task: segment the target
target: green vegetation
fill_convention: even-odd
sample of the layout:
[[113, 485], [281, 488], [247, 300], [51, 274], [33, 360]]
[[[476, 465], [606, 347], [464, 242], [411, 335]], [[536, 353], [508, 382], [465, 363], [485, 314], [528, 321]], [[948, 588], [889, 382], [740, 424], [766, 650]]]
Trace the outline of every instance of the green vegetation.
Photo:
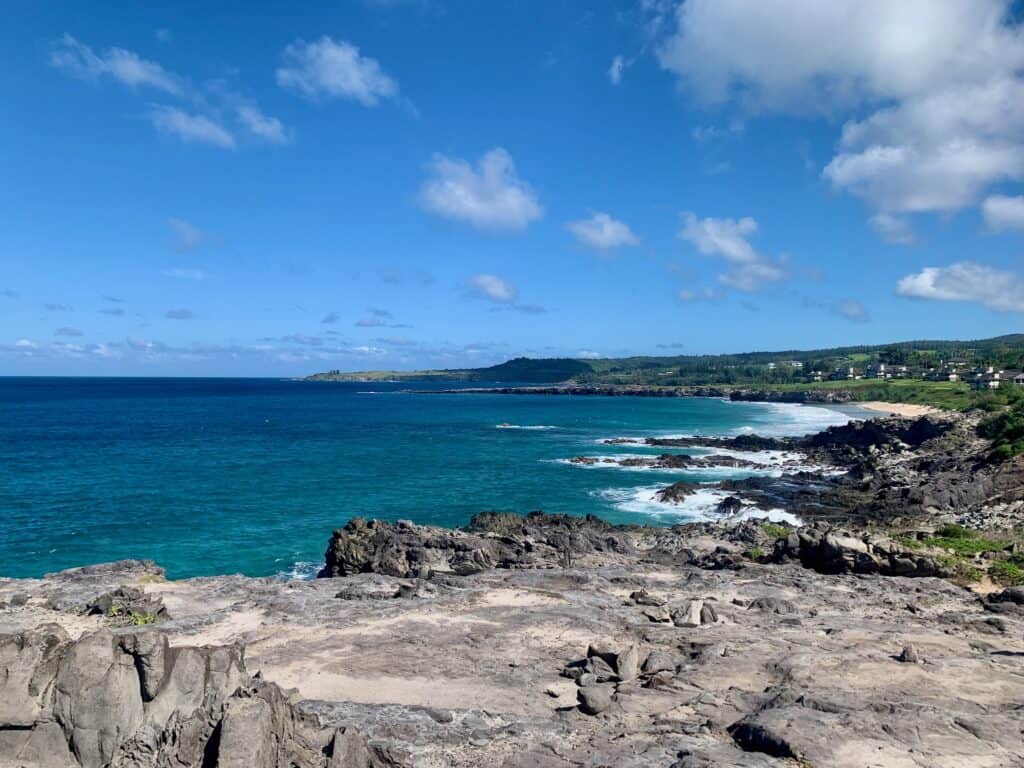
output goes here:
[[[633, 385], [651, 387], [707, 386], [761, 388], [784, 392], [837, 391], [854, 401], [879, 400], [889, 402], [924, 404], [952, 410], [982, 409], [994, 412], [1024, 396], [1024, 388], [1007, 385], [992, 391], [973, 391], [967, 382], [923, 381], [919, 372], [941, 366], [945, 361], [956, 360], [966, 366], [989, 365], [1008, 370], [1024, 369], [1024, 333], [973, 341], [913, 341], [875, 346], [856, 346], [804, 351], [794, 350], [716, 355], [644, 356], [582, 360], [566, 358], [538, 359], [518, 358], [487, 368], [414, 371], [370, 371], [347, 373], [335, 370], [311, 376], [310, 380], [331, 381], [476, 382], [483, 384], [546, 384], [562, 382], [584, 385]], [[828, 373], [853, 367], [861, 371], [879, 364], [908, 367], [907, 379], [847, 379], [817, 382], [808, 380], [809, 371]], [[1003, 452], [1015, 452], [1016, 437]]]
[[1003, 586], [1024, 586], [1024, 556], [1017, 555], [1005, 560], [1001, 560], [994, 563], [990, 566], [989, 575], [994, 582]]
[[775, 539], [781, 538], [786, 536], [790, 533], [791, 529], [784, 525], [767, 522], [762, 524], [762, 528], [767, 535]]
[[114, 605], [110, 609], [107, 615], [113, 619], [118, 619], [123, 625], [146, 626], [154, 624], [156, 620], [156, 614], [145, 612], [128, 611], [119, 605]]
[[1006, 546], [1006, 542], [985, 538], [977, 532], [958, 525], [946, 525], [939, 529], [936, 534], [925, 541], [925, 545], [953, 551], [958, 556], [970, 556], [987, 552], [996, 552], [1001, 550]]
[[758, 561], [765, 559], [765, 553], [763, 549], [759, 547], [752, 547], [744, 552], [744, 556], [751, 560]]
[[1024, 397], [1018, 397], [1010, 407], [984, 419], [980, 424], [978, 430], [979, 434], [993, 441], [993, 458], [997, 460], [1005, 460], [1017, 455], [1024, 454]]
[[1013, 537], [999, 538], [989, 538], [976, 531], [957, 525], [947, 525], [921, 540], [905, 534], [894, 535], [892, 539], [911, 549], [934, 548], [945, 550], [942, 554], [932, 555], [956, 583], [967, 585], [981, 581], [986, 574], [997, 584], [1004, 586], [1024, 585], [1024, 554], [1006, 554], [1011, 544], [1020, 540]]

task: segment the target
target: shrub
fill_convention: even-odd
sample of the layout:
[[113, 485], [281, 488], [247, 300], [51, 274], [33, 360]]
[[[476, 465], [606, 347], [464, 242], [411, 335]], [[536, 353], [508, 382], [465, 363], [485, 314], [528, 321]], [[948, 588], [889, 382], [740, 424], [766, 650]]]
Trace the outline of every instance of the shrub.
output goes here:
[[767, 535], [776, 539], [785, 537], [789, 534], [791, 529], [784, 525], [766, 522], [762, 524], [762, 528]]

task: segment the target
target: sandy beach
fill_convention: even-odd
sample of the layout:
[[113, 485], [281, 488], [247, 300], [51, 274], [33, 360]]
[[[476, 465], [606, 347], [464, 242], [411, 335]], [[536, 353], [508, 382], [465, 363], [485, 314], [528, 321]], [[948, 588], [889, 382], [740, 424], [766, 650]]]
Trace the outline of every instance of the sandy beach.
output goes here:
[[939, 412], [939, 409], [929, 406], [905, 403], [891, 403], [879, 401], [857, 402], [858, 407], [873, 411], [886, 415], [892, 415], [911, 418], [914, 418]]

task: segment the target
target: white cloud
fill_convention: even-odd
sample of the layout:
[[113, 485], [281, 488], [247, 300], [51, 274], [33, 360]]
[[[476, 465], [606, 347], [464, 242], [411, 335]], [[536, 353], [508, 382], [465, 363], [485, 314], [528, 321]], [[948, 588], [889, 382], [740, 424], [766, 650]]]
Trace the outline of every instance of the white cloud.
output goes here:
[[867, 310], [861, 302], [851, 299], [846, 299], [839, 302], [837, 309], [838, 313], [845, 318], [854, 322], [869, 322], [870, 316]]
[[639, 239], [624, 222], [615, 219], [606, 213], [596, 211], [589, 219], [579, 220], [569, 222], [566, 227], [580, 242], [594, 248], [604, 250], [639, 244]]
[[235, 139], [231, 133], [207, 116], [198, 114], [190, 114], [180, 109], [164, 105], [154, 105], [148, 116], [155, 127], [160, 131], [178, 136], [183, 141], [189, 143], [203, 143], [232, 150], [235, 146]]
[[946, 267], [929, 267], [901, 279], [897, 286], [897, 293], [903, 296], [923, 299], [978, 302], [994, 310], [1024, 312], [1024, 279], [1015, 274], [972, 262], [959, 262]]
[[516, 301], [518, 291], [515, 285], [494, 275], [486, 274], [478, 274], [470, 277], [466, 284], [467, 293], [472, 296], [485, 299], [492, 302], [503, 304], [510, 304]]
[[376, 106], [381, 99], [395, 98], [398, 94], [398, 84], [385, 74], [376, 60], [360, 54], [357, 47], [345, 41], [336, 42], [328, 36], [324, 36], [311, 44], [299, 39], [286, 48], [283, 55], [284, 63], [276, 72], [277, 82], [281, 87], [296, 90], [309, 97], [325, 96], [353, 99], [366, 106]]
[[747, 239], [758, 231], [758, 226], [754, 218], [746, 217], [739, 219], [721, 219], [711, 218], [699, 219], [691, 212], [684, 212], [682, 216], [683, 220], [683, 228], [679, 233], [679, 237], [694, 244], [700, 252], [706, 255], [716, 255], [721, 256], [734, 263], [751, 263], [759, 260], [759, 256]]
[[905, 217], [886, 213], [879, 213], [869, 218], [869, 223], [873, 230], [889, 243], [901, 245], [910, 245], [916, 242], [916, 237], [912, 227]]
[[200, 269], [178, 268], [173, 268], [162, 271], [164, 276], [179, 279], [197, 281], [203, 281], [206, 277], [206, 273]]
[[685, 302], [711, 301], [720, 298], [720, 294], [716, 289], [708, 287], [693, 289], [686, 288], [678, 290], [676, 296], [679, 301]]
[[984, 0], [937, 2], [930, 0], [839, 0], [809, 4], [803, 0], [688, 0], [677, 8], [675, 31], [658, 50], [659, 62], [703, 98], [714, 103], [738, 97], [751, 109], [781, 109], [794, 111], [847, 109], [868, 101], [904, 99], [935, 91], [952, 83], [978, 83], [995, 73], [1010, 74], [1024, 61], [1024, 42], [1004, 22], [1010, 4], [1008, 0]]
[[1024, 232], [1024, 196], [1017, 196], [991, 195], [982, 202], [982, 213], [988, 229], [993, 232], [1000, 232], [1016, 230]]
[[582, 349], [577, 351], [576, 356], [577, 359], [595, 360], [605, 357], [601, 353], [592, 350]]
[[207, 238], [204, 232], [186, 220], [176, 218], [172, 218], [167, 221], [176, 236], [179, 249], [184, 250], [192, 250], [204, 244]]
[[679, 238], [692, 243], [700, 253], [720, 257], [731, 265], [728, 270], [717, 277], [723, 285], [747, 292], [757, 291], [769, 283], [780, 281], [787, 276], [782, 266], [756, 251], [747, 239], [759, 230], [756, 221], [749, 217], [738, 219], [699, 218], [691, 212], [683, 212], [683, 227], [678, 234]]
[[835, 188], [862, 197], [875, 212], [898, 213], [957, 210], [977, 204], [989, 185], [1024, 177], [1024, 35], [1008, 0], [903, 0], [832, 0], [815, 4], [799, 0], [688, 0], [677, 8], [675, 29], [657, 51], [662, 67], [678, 75], [682, 84], [708, 103], [737, 101], [749, 112], [821, 113], [854, 117], [844, 127], [838, 152], [822, 173]]
[[623, 56], [617, 54], [613, 59], [608, 71], [608, 75], [609, 79], [613, 85], [617, 85], [621, 82], [626, 63]]
[[65, 34], [53, 46], [50, 59], [52, 65], [76, 77], [93, 80], [107, 76], [131, 88], [143, 86], [177, 95], [182, 92], [181, 80], [157, 63], [142, 58], [136, 53], [119, 48], [111, 48], [99, 55], [69, 34]]
[[258, 107], [250, 105], [242, 105], [237, 110], [237, 116], [244, 127], [252, 134], [273, 143], [286, 144], [289, 140], [289, 135], [282, 122], [277, 118], [264, 114]]
[[446, 218], [468, 222], [479, 229], [508, 230], [523, 230], [533, 221], [542, 217], [543, 212], [532, 189], [518, 177], [512, 158], [506, 150], [497, 148], [483, 155], [475, 170], [467, 161], [436, 155], [431, 165], [433, 175], [421, 188], [421, 201], [426, 208]]
[[975, 205], [989, 185], [1009, 179], [1024, 179], [1024, 81], [1005, 78], [978, 85], [951, 86], [933, 94], [926, 94], [878, 111], [862, 121], [848, 122], [843, 129], [839, 152], [825, 168], [822, 175], [838, 189], [845, 190], [865, 199], [872, 207], [885, 211], [908, 212], [953, 211]]
[[783, 280], [786, 276], [786, 271], [774, 263], [766, 262], [741, 264], [728, 270], [718, 276], [719, 281], [724, 285], [747, 292], [757, 292], [767, 284]]

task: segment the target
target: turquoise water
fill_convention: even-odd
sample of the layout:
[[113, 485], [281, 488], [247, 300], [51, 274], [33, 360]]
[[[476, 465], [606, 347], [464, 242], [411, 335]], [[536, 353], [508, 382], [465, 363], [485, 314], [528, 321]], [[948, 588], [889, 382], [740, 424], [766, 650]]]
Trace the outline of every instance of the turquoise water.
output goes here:
[[717, 499], [697, 499], [682, 509], [652, 502], [653, 489], [678, 480], [716, 480], [744, 473], [674, 473], [571, 466], [563, 461], [577, 455], [617, 455], [653, 451], [636, 445], [600, 445], [601, 438], [658, 434], [804, 434], [848, 418], [830, 409], [689, 399], [516, 396], [400, 393], [398, 385], [301, 382], [249, 379], [0, 379], [0, 576], [33, 576], [68, 567], [123, 558], [152, 558], [167, 568], [170, 577], [229, 573], [310, 575], [321, 563], [330, 532], [355, 515], [455, 526], [482, 510], [594, 513], [614, 522], [670, 523], [707, 514]]

